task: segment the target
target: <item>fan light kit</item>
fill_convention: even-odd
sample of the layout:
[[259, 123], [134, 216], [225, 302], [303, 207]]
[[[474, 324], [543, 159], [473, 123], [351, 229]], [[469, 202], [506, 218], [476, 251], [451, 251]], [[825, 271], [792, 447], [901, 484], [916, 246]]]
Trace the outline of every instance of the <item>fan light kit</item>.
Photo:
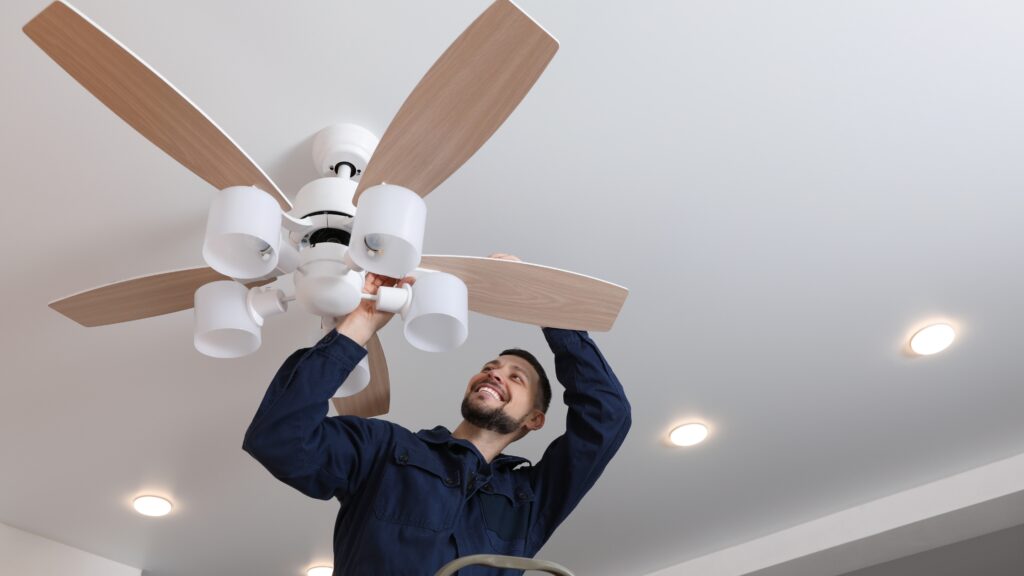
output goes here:
[[133, 500], [133, 507], [137, 512], [146, 516], [155, 517], [161, 517], [170, 513], [173, 507], [169, 500], [156, 496], [147, 495], [138, 497]]
[[[88, 91], [155, 145], [214, 187], [201, 253], [208, 267], [160, 273], [105, 285], [51, 302], [50, 307], [85, 326], [114, 324], [194, 308], [194, 344], [199, 353], [218, 358], [237, 358], [258, 351], [267, 319], [286, 312], [293, 301], [328, 329], [366, 300], [375, 300], [377, 308], [401, 315], [407, 342], [425, 351], [444, 352], [460, 346], [468, 337], [468, 310], [514, 321], [559, 328], [590, 330], [610, 330], [628, 293], [625, 288], [594, 278], [541, 265], [503, 259], [422, 254], [427, 214], [425, 198], [482, 147], [527, 94], [558, 50], [558, 42], [509, 0], [496, 0], [445, 51], [412, 91], [380, 139], [362, 126], [344, 123], [327, 126], [315, 136], [312, 151], [315, 177], [295, 194], [294, 205], [242, 149], [175, 87], [80, 12], [56, 0], [23, 27], [26, 34]], [[389, 374], [378, 337], [367, 342], [368, 356], [341, 386], [333, 402], [338, 413], [370, 417], [389, 411]], [[380, 287], [374, 295], [362, 292], [367, 273], [398, 279], [413, 275], [413, 284]]]
[[[277, 281], [270, 285], [248, 288], [236, 281], [224, 280], [204, 284], [195, 293], [195, 346], [201, 353], [220, 358], [236, 358], [257, 351], [261, 341], [261, 330], [266, 317], [287, 312], [289, 301], [298, 301], [305, 311], [324, 318], [324, 326], [334, 326], [335, 320], [352, 312], [364, 298], [376, 300], [378, 309], [402, 314], [407, 341], [423, 351], [447, 352], [461, 345], [468, 335], [468, 290], [458, 277], [442, 272], [420, 272], [415, 286], [381, 287], [376, 295], [362, 293], [366, 272], [403, 279], [420, 265], [427, 207], [420, 196], [401, 186], [384, 184], [368, 188], [362, 196], [358, 213], [353, 201], [357, 186], [354, 177], [363, 171], [377, 145], [377, 138], [361, 127], [345, 124], [329, 127], [317, 135], [314, 146], [314, 165], [329, 166], [334, 175], [316, 179], [298, 191], [294, 209], [284, 214], [273, 196], [255, 187], [230, 187], [215, 193], [209, 212], [202, 255], [212, 270], [244, 282], [292, 275], [291, 282]], [[355, 381], [347, 389], [360, 388]]]
[[702, 442], [708, 437], [708, 429], [704, 424], [698, 423], [689, 423], [677, 427], [672, 430], [670, 434], [670, 441], [675, 445], [683, 447], [693, 446]]
[[918, 355], [931, 355], [942, 351], [949, 347], [955, 339], [956, 335], [955, 330], [951, 325], [944, 323], [940, 323], [927, 326], [918, 331], [911, 337], [910, 344], [911, 350]]

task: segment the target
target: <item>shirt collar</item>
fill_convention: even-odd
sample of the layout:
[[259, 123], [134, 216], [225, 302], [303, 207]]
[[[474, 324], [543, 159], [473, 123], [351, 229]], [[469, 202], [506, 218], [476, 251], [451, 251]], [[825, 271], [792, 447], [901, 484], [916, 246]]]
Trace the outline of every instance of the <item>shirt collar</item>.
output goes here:
[[[426, 442], [437, 445], [444, 444], [453, 444], [468, 448], [479, 456], [479, 452], [475, 446], [471, 442], [461, 439], [453, 438], [451, 432], [443, 426], [437, 426], [432, 429], [424, 429], [419, 431], [416, 435]], [[528, 459], [522, 457], [501, 453], [491, 462], [492, 465], [499, 465], [514, 468], [522, 463], [531, 464]]]
[[424, 429], [419, 431], [416, 435], [426, 442], [433, 444], [442, 444], [457, 441], [457, 439], [452, 438], [451, 433], [448, 429], [443, 426], [437, 426], [432, 429]]

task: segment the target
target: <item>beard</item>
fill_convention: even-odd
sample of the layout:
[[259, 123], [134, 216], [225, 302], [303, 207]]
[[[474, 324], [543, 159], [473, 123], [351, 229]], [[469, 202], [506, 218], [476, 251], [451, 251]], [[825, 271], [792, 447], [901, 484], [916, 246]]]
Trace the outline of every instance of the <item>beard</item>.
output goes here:
[[496, 432], [505, 435], [514, 433], [521, 427], [525, 418], [517, 421], [503, 411], [503, 407], [487, 408], [472, 404], [469, 394], [462, 401], [461, 411], [463, 418], [471, 424], [480, 428]]

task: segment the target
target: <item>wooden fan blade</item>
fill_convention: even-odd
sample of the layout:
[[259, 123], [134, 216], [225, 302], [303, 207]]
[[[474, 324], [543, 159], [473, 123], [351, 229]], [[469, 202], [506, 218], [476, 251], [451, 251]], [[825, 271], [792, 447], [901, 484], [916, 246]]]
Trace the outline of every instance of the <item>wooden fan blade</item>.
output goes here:
[[467, 286], [469, 294], [469, 308], [477, 312], [505, 319], [548, 327], [601, 331], [610, 330], [628, 294], [627, 288], [588, 276], [535, 264], [499, 259], [463, 256], [424, 255], [420, 264], [422, 268], [450, 273], [460, 278]]
[[284, 211], [290, 210], [292, 205], [265, 173], [211, 120], [182, 94], [145, 63], [83, 15], [68, 5], [58, 1], [51, 4], [22, 28], [24, 32], [54, 60], [91, 93], [141, 134], [195, 174], [218, 189], [234, 186], [255, 186], [275, 196]]
[[426, 196], [463, 164], [484, 144], [519, 104], [536, 81], [558, 49], [558, 42], [509, 0], [497, 0], [463, 32], [429, 70], [407, 99], [387, 129], [362, 176], [353, 201], [357, 202], [362, 190], [384, 182], [399, 185]]
[[367, 347], [370, 371], [370, 382], [366, 388], [353, 396], [331, 398], [338, 415], [352, 415], [367, 418], [387, 414], [389, 410], [390, 399], [389, 376], [385, 357], [381, 343], [376, 333], [367, 343]]
[[[200, 286], [213, 281], [231, 279], [209, 268], [193, 268], [139, 277], [98, 287], [51, 302], [49, 307], [84, 326], [93, 327], [147, 318], [188, 309], [194, 307], [194, 293]], [[273, 279], [251, 282], [247, 285], [251, 287], [269, 283]]]

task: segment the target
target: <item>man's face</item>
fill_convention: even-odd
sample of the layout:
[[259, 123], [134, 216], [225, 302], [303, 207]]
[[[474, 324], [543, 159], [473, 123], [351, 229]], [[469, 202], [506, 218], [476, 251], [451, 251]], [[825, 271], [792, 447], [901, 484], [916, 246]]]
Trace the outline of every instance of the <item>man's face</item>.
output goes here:
[[462, 406], [462, 415], [470, 424], [502, 434], [511, 434], [517, 432], [532, 418], [536, 409], [535, 399], [539, 391], [539, 375], [525, 359], [511, 355], [503, 355], [485, 364], [481, 370], [470, 379]]

